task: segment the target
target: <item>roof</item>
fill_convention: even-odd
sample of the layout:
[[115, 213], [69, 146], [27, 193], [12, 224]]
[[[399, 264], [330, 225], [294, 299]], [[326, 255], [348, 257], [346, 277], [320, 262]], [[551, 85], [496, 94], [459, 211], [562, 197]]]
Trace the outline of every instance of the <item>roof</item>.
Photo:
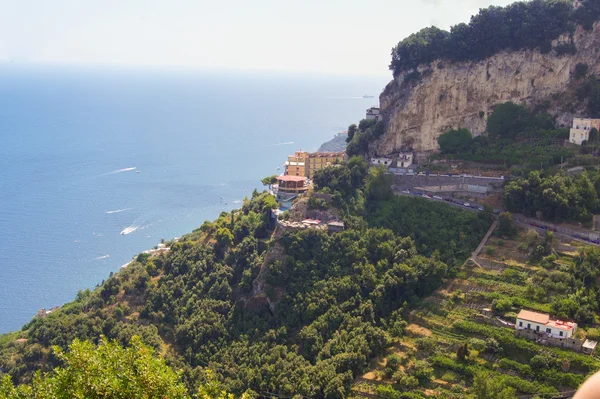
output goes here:
[[549, 322], [550, 318], [548, 314], [544, 314], [526, 310], [522, 309], [517, 316], [518, 320], [519, 319], [535, 322], [535, 323], [546, 324]]
[[597, 346], [597, 341], [591, 341], [593, 340], [586, 339], [583, 345], [583, 348], [590, 349], [594, 350], [593, 349]]
[[321, 222], [320, 220], [306, 219], [302, 221], [302, 223], [307, 224], [316, 225], [321, 224]]
[[554, 327], [560, 330], [565, 330], [567, 331], [572, 329], [576, 327], [576, 323], [572, 322], [557, 320], [551, 320], [545, 325], [552, 327]]
[[321, 152], [309, 153], [308, 156], [310, 158], [314, 158], [333, 157], [341, 157], [344, 155], [344, 151], [340, 151], [342, 152]]
[[287, 182], [301, 182], [306, 180], [306, 177], [301, 176], [283, 175], [281, 176], [277, 176], [277, 180]]

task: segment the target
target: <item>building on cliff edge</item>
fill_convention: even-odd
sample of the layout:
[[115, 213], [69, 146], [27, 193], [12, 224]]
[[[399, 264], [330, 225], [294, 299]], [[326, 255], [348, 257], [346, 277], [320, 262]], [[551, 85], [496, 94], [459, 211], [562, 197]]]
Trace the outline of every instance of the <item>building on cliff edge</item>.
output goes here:
[[284, 174], [290, 176], [299, 176], [311, 179], [316, 171], [337, 163], [341, 163], [344, 160], [345, 152], [315, 152], [311, 153], [303, 151], [297, 151], [292, 155], [288, 156], [288, 159], [285, 164], [285, 170]]
[[588, 141], [591, 129], [595, 128], [600, 131], [600, 119], [582, 118], [573, 118], [573, 125], [570, 131], [569, 142], [574, 144], [581, 145], [584, 141]]
[[370, 120], [374, 120], [378, 121], [382, 120], [382, 117], [380, 108], [376, 107], [372, 107], [368, 109], [367, 108], [365, 119]]

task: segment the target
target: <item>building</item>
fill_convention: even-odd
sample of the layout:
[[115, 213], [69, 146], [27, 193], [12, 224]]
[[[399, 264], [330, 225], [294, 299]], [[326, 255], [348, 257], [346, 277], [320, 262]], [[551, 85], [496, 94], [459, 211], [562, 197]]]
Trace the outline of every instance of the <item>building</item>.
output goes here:
[[380, 108], [374, 107], [370, 107], [372, 108], [367, 109], [365, 119], [370, 120], [374, 120], [378, 121], [382, 120], [382, 117]]
[[535, 333], [545, 334], [550, 337], [555, 338], [572, 338], [577, 329], [577, 323], [552, 319], [548, 316], [550, 315], [526, 310], [521, 310], [517, 316], [515, 326], [516, 330], [529, 330], [537, 332]]
[[581, 145], [583, 141], [589, 140], [589, 135], [590, 131], [594, 128], [600, 131], [600, 119], [582, 118], [573, 118], [573, 125], [570, 131], [569, 141], [574, 144]]
[[392, 158], [387, 158], [384, 157], [380, 158], [371, 158], [371, 164], [374, 165], [383, 165], [387, 167], [389, 167], [392, 163]]
[[303, 176], [282, 175], [277, 177], [278, 184], [273, 185], [273, 190], [276, 194], [277, 201], [279, 202], [281, 207], [286, 208], [291, 207], [293, 201], [297, 196], [305, 193], [309, 188], [308, 179]]
[[303, 151], [296, 151], [294, 155], [288, 156], [288, 160], [285, 164], [285, 175], [306, 177], [312, 179], [316, 171], [337, 163], [341, 163], [344, 159], [345, 152], [317, 152], [311, 153]]
[[313, 177], [315, 172], [319, 170], [332, 165], [341, 163], [344, 160], [345, 152], [317, 152], [308, 154], [307, 163], [307, 177], [311, 180]]
[[296, 176], [302, 176], [302, 177], [306, 176], [306, 164], [307, 152], [300, 151], [296, 151], [293, 155], [290, 155], [285, 163], [285, 175]]
[[399, 153], [397, 163], [397, 167], [400, 168], [406, 168], [413, 164], [413, 153], [411, 152], [407, 152], [405, 153]]

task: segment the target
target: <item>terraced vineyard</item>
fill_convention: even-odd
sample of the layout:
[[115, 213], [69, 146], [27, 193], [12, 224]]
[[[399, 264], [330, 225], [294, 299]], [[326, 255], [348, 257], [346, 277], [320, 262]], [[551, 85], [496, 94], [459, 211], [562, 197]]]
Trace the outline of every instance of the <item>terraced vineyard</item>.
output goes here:
[[[469, 260], [453, 278], [411, 312], [405, 336], [389, 349], [386, 357], [376, 359], [371, 366], [370, 371], [357, 380], [353, 391], [357, 397], [410, 398], [427, 397], [462, 398], [470, 394], [480, 397], [498, 397], [549, 398], [572, 391], [580, 385], [587, 375], [600, 369], [600, 358], [567, 349], [542, 345], [528, 339], [514, 336], [514, 326], [516, 315], [522, 308], [552, 313], [552, 303], [557, 298], [568, 294], [576, 288], [572, 282], [576, 267], [575, 258], [583, 247], [581, 243], [562, 242], [551, 236], [544, 238], [532, 231], [521, 230], [515, 238], [510, 240], [492, 236], [474, 262]], [[579, 337], [597, 338], [598, 331], [593, 323], [581, 325], [577, 333]], [[549, 253], [535, 260], [535, 250], [545, 239]], [[498, 394], [503, 390], [510, 396], [484, 396], [485, 388]], [[495, 383], [484, 386], [486, 379]]]

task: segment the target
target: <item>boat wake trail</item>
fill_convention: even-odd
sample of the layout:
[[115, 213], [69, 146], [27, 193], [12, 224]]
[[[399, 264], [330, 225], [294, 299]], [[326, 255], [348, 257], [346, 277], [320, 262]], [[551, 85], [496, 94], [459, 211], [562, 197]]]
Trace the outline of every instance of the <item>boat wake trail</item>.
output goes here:
[[134, 167], [127, 167], [129, 168], [124, 168], [120, 169], [110, 172], [100, 175], [101, 176], [106, 176], [121, 173], [135, 170], [138, 168]]
[[286, 142], [273, 144], [270, 146], [277, 146], [290, 145], [294, 144], [294, 141], [289, 141], [291, 142]]
[[121, 209], [115, 210], [105, 211], [106, 214], [111, 214], [124, 212], [133, 208], [123, 208], [125, 209]]
[[111, 256], [108, 254], [101, 256], [95, 258], [95, 260], [100, 260], [107, 259]]

